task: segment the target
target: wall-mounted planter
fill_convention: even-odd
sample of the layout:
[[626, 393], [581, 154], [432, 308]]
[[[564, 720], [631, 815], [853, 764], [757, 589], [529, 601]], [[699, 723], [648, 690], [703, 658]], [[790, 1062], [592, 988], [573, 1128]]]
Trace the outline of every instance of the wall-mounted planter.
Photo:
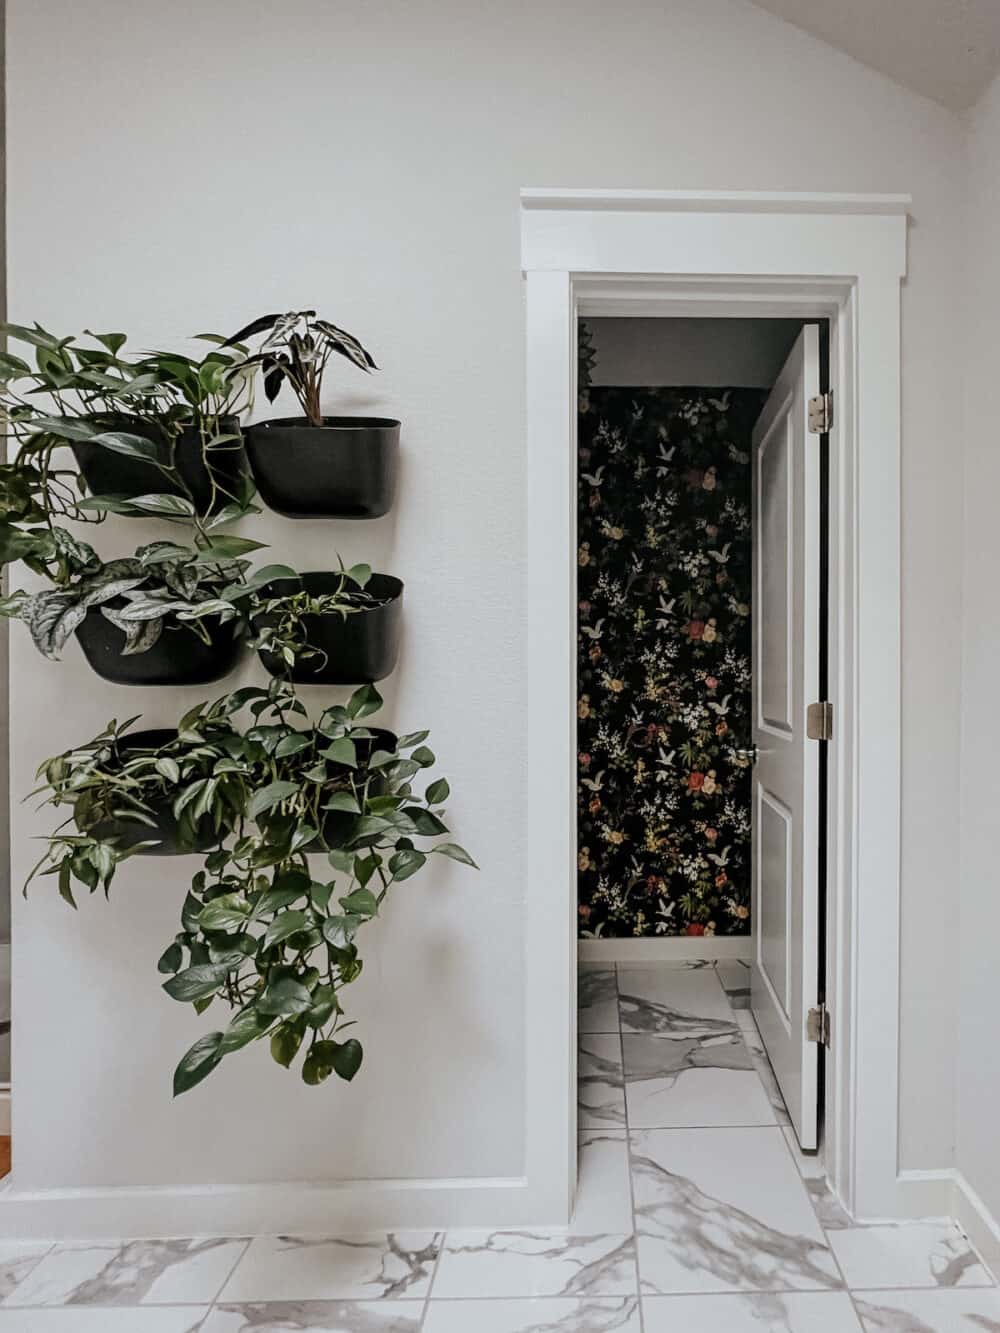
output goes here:
[[[382, 728], [369, 728], [372, 734], [370, 738], [353, 737], [358, 765], [356, 781], [358, 785], [365, 785], [369, 796], [383, 795], [385, 784], [378, 769], [366, 776], [367, 765], [373, 754], [379, 750], [395, 753], [398, 743], [398, 738], [395, 733]], [[309, 852], [320, 852], [343, 846], [351, 834], [357, 817], [347, 811], [327, 811], [324, 816], [319, 837], [305, 849]], [[352, 771], [347, 766], [327, 761], [331, 777], [342, 773], [345, 777]]]
[[[199, 431], [190, 427], [178, 436], [175, 446], [174, 463], [200, 515], [219, 510], [241, 491], [240, 479], [246, 474], [246, 458], [243, 446], [235, 443], [210, 451], [211, 471], [207, 465]], [[184, 487], [175, 479], [148, 462], [84, 441], [73, 441], [71, 446], [81, 473], [91, 494], [132, 498], [148, 494], [186, 495]], [[92, 423], [107, 431], [115, 430], [150, 437], [148, 424], [128, 417], [116, 416], [97, 419]], [[221, 419], [220, 426], [225, 434], [240, 434], [239, 421], [234, 417]]]
[[102, 678], [117, 684], [134, 685], [180, 685], [209, 683], [228, 675], [236, 666], [243, 647], [243, 638], [238, 621], [221, 622], [210, 617], [202, 621], [211, 641], [207, 643], [182, 622], [168, 619], [158, 641], [145, 652], [123, 656], [126, 635], [95, 608], [91, 608], [75, 634], [91, 667]]
[[[342, 616], [338, 614], [304, 616], [303, 626], [307, 643], [321, 655], [300, 661], [290, 670], [278, 655], [263, 650], [259, 651], [260, 660], [272, 675], [289, 676], [297, 684], [356, 685], [381, 680], [392, 672], [397, 662], [400, 644], [403, 583], [393, 576], [373, 573], [364, 590], [377, 599], [387, 599], [381, 605]], [[303, 588], [311, 595], [320, 596], [338, 591], [343, 586], [340, 574], [324, 572], [306, 572], [297, 580], [277, 580], [262, 589], [263, 596], [278, 597], [294, 593]], [[265, 614], [254, 618], [255, 629], [266, 629], [273, 621]]]
[[[119, 849], [125, 850], [144, 842], [154, 843], [137, 854], [160, 856], [204, 852], [217, 845], [219, 840], [209, 819], [204, 819], [195, 824], [185, 817], [179, 822], [173, 813], [171, 798], [159, 804], [150, 804], [150, 815], [156, 826], [119, 817], [101, 822], [91, 830], [94, 836], [110, 841], [114, 840]], [[123, 757], [141, 750], [158, 750], [176, 738], [177, 732], [171, 729], [152, 729], [129, 734], [121, 739], [119, 747]]]
[[277, 419], [256, 424], [245, 430], [246, 453], [260, 494], [269, 507], [290, 518], [332, 518], [365, 519], [378, 517], [390, 511], [396, 491], [400, 422], [394, 419], [359, 417], [328, 417], [322, 427], [312, 426], [305, 417]]

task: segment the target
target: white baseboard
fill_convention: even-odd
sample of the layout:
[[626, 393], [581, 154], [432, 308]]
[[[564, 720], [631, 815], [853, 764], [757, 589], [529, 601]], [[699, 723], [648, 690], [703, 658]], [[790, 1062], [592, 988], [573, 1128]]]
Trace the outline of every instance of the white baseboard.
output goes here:
[[927, 1170], [900, 1170], [897, 1179], [897, 1203], [892, 1213], [882, 1217], [861, 1217], [856, 1220], [862, 1223], [874, 1223], [885, 1221], [947, 1219], [954, 1216], [954, 1170], [950, 1168]]
[[335, 1184], [286, 1183], [230, 1186], [144, 1187], [19, 1190], [13, 1175], [0, 1188], [0, 1238], [37, 1239], [167, 1238], [205, 1235], [344, 1234], [411, 1229], [557, 1227], [567, 1221], [550, 1215], [551, 1203], [523, 1177], [414, 1180], [361, 1180]]
[[11, 1094], [9, 1086], [0, 1086], [0, 1136], [11, 1136]]
[[749, 937], [702, 937], [660, 937], [638, 938], [582, 939], [578, 940], [578, 960], [588, 962], [613, 962], [627, 964], [732, 959], [751, 960], [751, 941]]
[[960, 1171], [956, 1171], [954, 1182], [954, 1216], [976, 1249], [995, 1280], [1000, 1276], [1000, 1224], [990, 1212], [985, 1203]]
[[913, 1219], [946, 1218], [956, 1221], [968, 1237], [995, 1279], [1000, 1277], [1000, 1223], [991, 1213], [985, 1203], [961, 1172], [953, 1167], [934, 1171], [903, 1171], [899, 1173], [900, 1196], [900, 1216]]

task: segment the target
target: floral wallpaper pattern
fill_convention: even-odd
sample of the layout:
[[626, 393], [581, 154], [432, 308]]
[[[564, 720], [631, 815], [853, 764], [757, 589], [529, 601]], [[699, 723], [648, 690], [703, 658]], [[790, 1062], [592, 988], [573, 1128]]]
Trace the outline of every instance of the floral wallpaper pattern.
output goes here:
[[589, 388], [590, 345], [584, 333], [581, 348], [581, 390], [579, 428], [578, 794], [579, 922], [581, 936], [740, 935], [749, 932], [750, 870], [750, 773], [734, 752], [750, 742], [751, 657], [750, 434], [767, 393], [750, 389]]

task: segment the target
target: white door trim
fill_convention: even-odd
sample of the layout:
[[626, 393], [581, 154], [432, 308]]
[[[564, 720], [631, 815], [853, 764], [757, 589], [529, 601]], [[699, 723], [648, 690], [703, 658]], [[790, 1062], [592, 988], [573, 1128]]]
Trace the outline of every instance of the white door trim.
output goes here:
[[522, 192], [522, 267], [525, 275], [527, 338], [528, 867], [527, 1181], [541, 1222], [566, 1223], [575, 1187], [575, 774], [573, 766], [575, 707], [576, 320], [578, 313], [822, 316], [831, 319], [831, 378], [838, 414], [831, 444], [830, 692], [836, 717], [829, 772], [828, 1000], [833, 1017], [833, 1045], [827, 1059], [826, 1160], [832, 1184], [858, 1218], [904, 1216], [908, 1208], [898, 1168], [898, 1040], [900, 801], [900, 282], [905, 273], [907, 197], [535, 190]]

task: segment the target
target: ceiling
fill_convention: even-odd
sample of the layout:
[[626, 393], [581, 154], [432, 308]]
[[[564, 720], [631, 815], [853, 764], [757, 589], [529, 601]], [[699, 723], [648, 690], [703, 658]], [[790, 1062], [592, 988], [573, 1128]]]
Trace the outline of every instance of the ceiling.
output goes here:
[[753, 1], [761, 8], [788, 21], [904, 85], [960, 112], [972, 107], [1000, 67], [1000, 0], [757, 0]]

